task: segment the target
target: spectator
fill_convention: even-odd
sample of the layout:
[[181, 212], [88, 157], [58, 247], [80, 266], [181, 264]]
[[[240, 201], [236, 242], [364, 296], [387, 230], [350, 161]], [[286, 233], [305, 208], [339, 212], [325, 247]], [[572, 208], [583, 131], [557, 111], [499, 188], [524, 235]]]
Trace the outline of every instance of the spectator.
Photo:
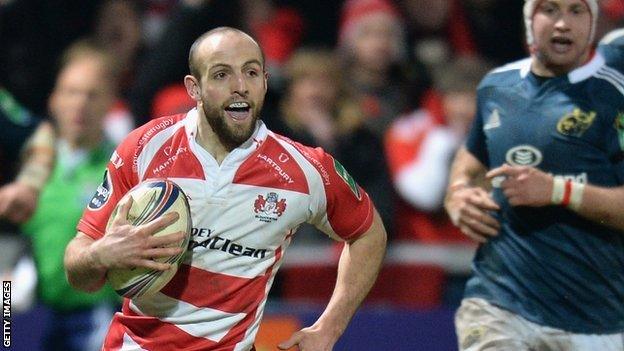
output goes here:
[[51, 319], [45, 332], [43, 345], [49, 350], [99, 350], [117, 300], [116, 294], [108, 287], [95, 294], [88, 294], [72, 289], [65, 278], [63, 262], [64, 252], [85, 206], [90, 200], [92, 190], [101, 180], [101, 175], [115, 146], [105, 140], [103, 132], [103, 119], [114, 101], [116, 88], [111, 57], [105, 51], [87, 42], [80, 42], [71, 46], [64, 55], [57, 81], [49, 101], [50, 113], [58, 125], [59, 137], [56, 147], [58, 157], [50, 181], [43, 189], [37, 208], [31, 220], [24, 225], [23, 230], [31, 237], [38, 274], [38, 298], [51, 312]]
[[364, 114], [364, 125], [380, 139], [390, 124], [396, 117], [409, 109], [412, 101], [418, 101], [420, 93], [419, 89], [423, 89], [425, 78], [420, 74], [414, 74], [406, 69], [405, 28], [397, 10], [389, 0], [349, 0], [344, 5], [339, 35], [339, 49], [345, 64], [344, 70], [349, 80], [348, 86], [351, 94], [356, 98]]
[[0, 1], [0, 46], [2, 50], [0, 57], [0, 84], [14, 95], [27, 108], [37, 115], [44, 115], [46, 111], [46, 100], [54, 84], [55, 72], [50, 69], [50, 63], [55, 61], [62, 52], [65, 47], [78, 38], [88, 33], [92, 25], [98, 1], [68, 0], [54, 0], [44, 1], [23, 0], [19, 1]]
[[132, 85], [137, 65], [143, 53], [143, 35], [142, 31], [143, 9], [138, 1], [131, 0], [105, 0], [100, 5], [97, 12], [94, 31], [94, 39], [98, 45], [113, 54], [115, 70], [119, 99], [114, 103], [104, 119], [104, 130], [108, 139], [117, 144], [134, 128], [135, 124], [134, 118], [126, 102], [128, 91]]
[[286, 88], [279, 110], [279, 119], [266, 121], [276, 132], [308, 145], [321, 147], [335, 155], [351, 173], [355, 179], [369, 194], [376, 204], [386, 226], [390, 226], [392, 217], [390, 183], [381, 142], [362, 123], [362, 114], [353, 98], [348, 95], [336, 56], [328, 50], [305, 48], [297, 51], [285, 66]]
[[463, 58], [454, 61], [442, 71], [435, 75], [434, 84], [442, 103], [441, 115], [435, 109], [424, 107], [403, 116], [394, 122], [386, 135], [385, 142], [386, 154], [398, 199], [396, 207], [395, 227], [395, 238], [402, 240], [414, 240], [424, 243], [437, 243], [470, 242], [451, 222], [443, 209], [443, 201], [451, 158], [465, 137], [476, 109], [476, 88], [480, 80], [487, 72], [487, 66], [482, 60]]
[[20, 235], [18, 224], [28, 220], [35, 209], [40, 192], [46, 181], [52, 168], [54, 136], [52, 126], [47, 122], [35, 117], [32, 113], [19, 104], [7, 90], [0, 88], [0, 165], [0, 235], [0, 275], [3, 281], [9, 280], [15, 283], [11, 301], [16, 311], [22, 311], [30, 307], [36, 281], [33, 262], [30, 253], [30, 246], [28, 240]]

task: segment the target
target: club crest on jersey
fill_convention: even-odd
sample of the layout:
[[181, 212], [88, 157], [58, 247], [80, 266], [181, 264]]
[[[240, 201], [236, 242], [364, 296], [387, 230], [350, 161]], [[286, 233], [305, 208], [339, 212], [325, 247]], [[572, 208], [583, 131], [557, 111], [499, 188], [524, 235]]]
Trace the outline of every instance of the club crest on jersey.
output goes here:
[[106, 204], [113, 192], [112, 182], [111, 181], [108, 170], [106, 170], [103, 179], [102, 184], [99, 185], [94, 195], [88, 205], [88, 208], [95, 211], [100, 209]]
[[280, 199], [276, 192], [270, 192], [266, 195], [266, 199], [263, 195], [258, 195], [257, 199], [254, 202], [254, 212], [256, 213], [255, 217], [261, 221], [266, 222], [276, 221], [283, 213], [286, 209], [286, 199]]
[[361, 194], [358, 186], [356, 182], [352, 177], [346, 170], [342, 164], [335, 159], [334, 160], [334, 167], [337, 173], [343, 181], [347, 184], [358, 200], [361, 200]]
[[572, 112], [562, 117], [559, 121], [557, 125], [557, 129], [560, 134], [578, 137], [582, 136], [585, 131], [589, 128], [595, 119], [596, 115], [596, 112], [591, 112], [587, 113], [576, 107]]
[[617, 130], [620, 148], [624, 151], [624, 112], [619, 112], [615, 119], [614, 127]]

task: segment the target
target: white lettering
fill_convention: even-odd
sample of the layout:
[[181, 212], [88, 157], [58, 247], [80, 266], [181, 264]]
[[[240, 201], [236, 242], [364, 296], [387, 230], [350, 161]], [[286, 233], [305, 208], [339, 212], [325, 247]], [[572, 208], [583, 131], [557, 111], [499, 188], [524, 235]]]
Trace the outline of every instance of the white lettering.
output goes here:
[[278, 175], [290, 184], [294, 183], [294, 181], [288, 173], [284, 170], [274, 161], [271, 158], [264, 154], [259, 154], [257, 157], [268, 163], [278, 174]]

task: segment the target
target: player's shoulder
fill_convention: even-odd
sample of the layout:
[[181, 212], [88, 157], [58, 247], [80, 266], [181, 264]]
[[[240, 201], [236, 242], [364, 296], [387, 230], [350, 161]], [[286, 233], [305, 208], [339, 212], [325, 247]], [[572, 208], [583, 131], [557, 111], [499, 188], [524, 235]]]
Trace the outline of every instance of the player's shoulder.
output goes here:
[[334, 166], [335, 160], [333, 156], [326, 152], [323, 148], [310, 146], [301, 143], [293, 140], [290, 138], [274, 132], [270, 132], [268, 137], [273, 138], [280, 144], [290, 146], [286, 148], [293, 156], [301, 162], [307, 163], [309, 165], [327, 182], [329, 177], [328, 173]]
[[288, 137], [281, 134], [270, 131], [269, 137], [275, 139], [277, 142], [292, 146], [294, 152], [301, 155], [309, 161], [314, 160], [321, 161], [329, 155], [320, 147], [315, 147], [303, 144]]
[[606, 34], [600, 41], [598, 47], [608, 47], [616, 49], [617, 48], [624, 50], [624, 28], [620, 28], [612, 31]]
[[118, 152], [129, 152], [130, 150], [134, 150], [143, 146], [150, 140], [160, 133], [172, 127], [184, 119], [186, 113], [156, 118], [133, 130], [121, 143], [118, 148]]
[[527, 58], [509, 63], [492, 70], [484, 76], [478, 87], [479, 90], [488, 88], [512, 86], [518, 84], [523, 79], [524, 79], [530, 70], [531, 62], [531, 58]]
[[604, 57], [607, 66], [610, 66], [617, 69], [621, 72], [624, 72], [624, 28], [615, 30], [605, 35], [598, 45], [597, 52]]

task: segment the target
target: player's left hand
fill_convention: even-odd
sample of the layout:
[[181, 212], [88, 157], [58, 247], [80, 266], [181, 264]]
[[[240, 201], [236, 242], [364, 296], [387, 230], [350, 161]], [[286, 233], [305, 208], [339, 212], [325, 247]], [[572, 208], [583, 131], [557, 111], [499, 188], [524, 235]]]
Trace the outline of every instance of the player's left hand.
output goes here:
[[288, 350], [296, 346], [295, 350], [304, 351], [332, 351], [335, 343], [337, 340], [328, 333], [324, 332], [319, 328], [314, 326], [304, 328], [293, 334], [287, 341], [282, 342], [277, 346], [281, 350]]
[[553, 176], [542, 171], [534, 167], [520, 166], [512, 166], [505, 164], [497, 168], [491, 170], [486, 174], [486, 178], [490, 180], [496, 177], [504, 176], [505, 180], [500, 185], [503, 192], [512, 206], [528, 206], [537, 207], [550, 205], [551, 201], [553, 184]]
[[30, 186], [19, 182], [12, 182], [0, 188], [0, 218], [4, 218], [16, 224], [23, 223], [31, 217], [36, 207], [39, 193], [37, 190]]

